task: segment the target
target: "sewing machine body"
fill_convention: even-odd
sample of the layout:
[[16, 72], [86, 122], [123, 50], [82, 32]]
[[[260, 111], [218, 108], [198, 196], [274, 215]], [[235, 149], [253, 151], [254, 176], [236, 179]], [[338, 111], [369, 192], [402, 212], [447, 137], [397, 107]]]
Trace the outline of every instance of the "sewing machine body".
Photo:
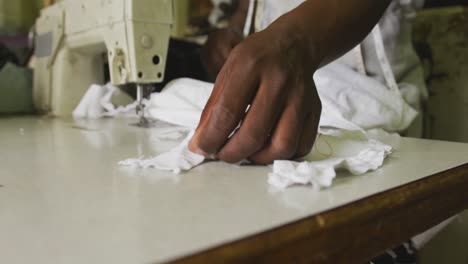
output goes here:
[[158, 83], [163, 81], [169, 42], [173, 20], [173, 5], [172, 0], [66, 0], [43, 10], [36, 23], [36, 54], [34, 85], [34, 104], [39, 111], [58, 116], [70, 115], [89, 86], [94, 83], [101, 84], [105, 82], [105, 64], [109, 64], [110, 80], [114, 85], [133, 83], [139, 84]]

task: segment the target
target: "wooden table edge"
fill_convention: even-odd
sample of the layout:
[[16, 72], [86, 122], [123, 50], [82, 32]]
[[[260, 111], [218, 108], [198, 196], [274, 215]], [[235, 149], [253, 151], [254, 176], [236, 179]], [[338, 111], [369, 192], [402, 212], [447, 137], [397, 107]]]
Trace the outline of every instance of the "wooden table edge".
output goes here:
[[408, 184], [385, 191], [319, 214], [312, 216], [257, 234], [169, 262], [172, 263], [275, 263], [279, 262], [310, 263], [337, 263], [356, 264], [364, 263], [387, 249], [399, 244], [452, 216], [468, 208], [468, 163], [413, 182]]

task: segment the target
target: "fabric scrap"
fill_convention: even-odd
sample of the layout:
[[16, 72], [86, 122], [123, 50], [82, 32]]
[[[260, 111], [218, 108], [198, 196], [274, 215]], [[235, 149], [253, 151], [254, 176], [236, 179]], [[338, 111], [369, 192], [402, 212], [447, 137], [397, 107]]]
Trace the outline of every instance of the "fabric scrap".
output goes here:
[[362, 150], [356, 155], [343, 158], [330, 158], [319, 161], [309, 161], [299, 162], [284, 160], [275, 161], [273, 165], [273, 171], [268, 176], [268, 183], [273, 186], [279, 189], [283, 189], [295, 185], [311, 185], [314, 190], [330, 187], [337, 174], [335, 173], [340, 169], [348, 171], [354, 175], [361, 175], [367, 172], [375, 170], [381, 167], [386, 157], [391, 154], [392, 148], [388, 145], [386, 145], [375, 140], [368, 140], [368, 146]]
[[[78, 105], [74, 110], [72, 114], [73, 118], [81, 118], [96, 119], [104, 117], [114, 117], [123, 115], [128, 116], [136, 116], [136, 112], [137, 102], [131, 102], [131, 99], [122, 92], [115, 86], [109, 83], [110, 84], [102, 85], [93, 84], [88, 89]], [[116, 107], [113, 102], [114, 99], [118, 99], [128, 104]]]
[[205, 159], [205, 157], [195, 153], [191, 152], [188, 148], [189, 141], [192, 137], [194, 132], [192, 131], [182, 143], [176, 147], [167, 152], [161, 154], [149, 159], [129, 159], [119, 162], [119, 165], [131, 167], [146, 168], [153, 168], [166, 171], [171, 171], [176, 174], [189, 170], [203, 163]]

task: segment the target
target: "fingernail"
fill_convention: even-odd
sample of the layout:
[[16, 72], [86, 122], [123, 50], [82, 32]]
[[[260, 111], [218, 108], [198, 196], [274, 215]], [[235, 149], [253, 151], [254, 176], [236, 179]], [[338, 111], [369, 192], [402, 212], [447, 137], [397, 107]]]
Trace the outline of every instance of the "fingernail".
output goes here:
[[190, 151], [190, 146], [189, 148], [190, 152], [191, 150], [192, 152], [205, 157], [205, 159], [211, 160], [215, 160], [217, 159], [217, 155], [215, 154], [209, 154], [201, 149], [199, 148], [194, 149], [193, 152], [191, 149]]
[[206, 157], [204, 158], [209, 158], [213, 156], [213, 154], [210, 154], [200, 148], [192, 141], [191, 141], [188, 146], [189, 150], [190, 151], [194, 153]]

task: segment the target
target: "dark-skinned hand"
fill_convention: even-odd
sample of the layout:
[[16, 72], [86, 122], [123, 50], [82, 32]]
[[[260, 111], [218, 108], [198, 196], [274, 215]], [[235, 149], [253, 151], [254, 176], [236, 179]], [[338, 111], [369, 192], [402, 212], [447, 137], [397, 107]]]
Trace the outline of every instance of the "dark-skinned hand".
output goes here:
[[[258, 164], [269, 164], [275, 160], [299, 158], [308, 154], [312, 148], [316, 137], [321, 111], [321, 103], [314, 84], [312, 76], [317, 66], [313, 61], [306, 46], [307, 42], [293, 36], [281, 37], [281, 30], [269, 29], [252, 35], [236, 46], [228, 54], [227, 59], [216, 80], [213, 92], [203, 112], [200, 123], [189, 146], [191, 150], [209, 157], [214, 155], [219, 159], [227, 162], [234, 163], [246, 159]], [[224, 57], [228, 49], [218, 51]], [[221, 60], [217, 65], [222, 65]]]

